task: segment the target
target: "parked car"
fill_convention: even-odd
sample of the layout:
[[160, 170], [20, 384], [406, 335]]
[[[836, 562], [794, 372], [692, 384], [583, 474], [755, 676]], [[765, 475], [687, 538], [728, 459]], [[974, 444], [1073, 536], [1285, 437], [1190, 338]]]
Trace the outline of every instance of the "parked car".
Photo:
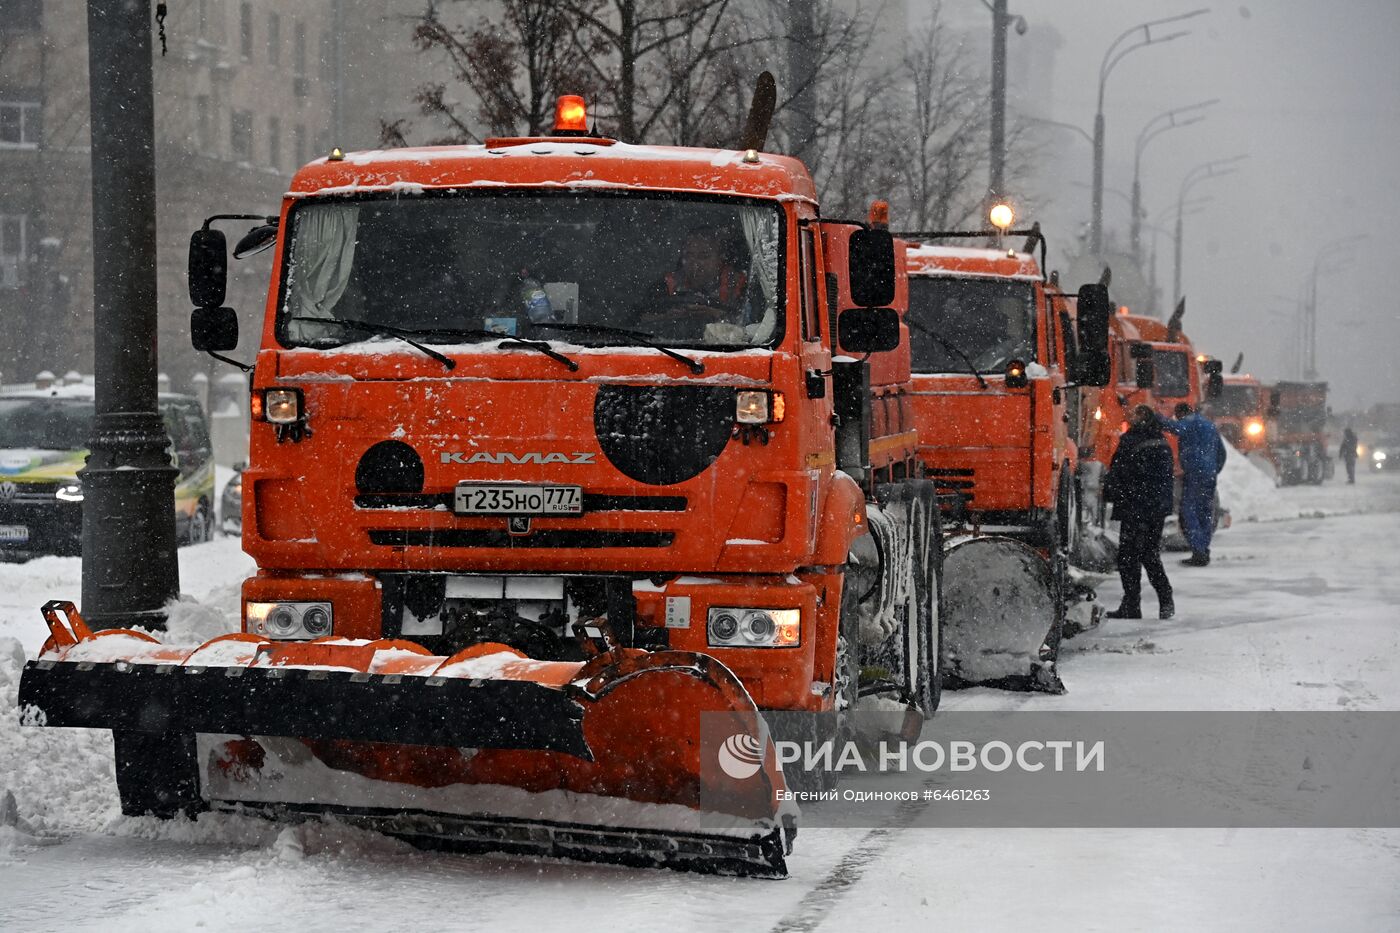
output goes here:
[[242, 473], [247, 463], [240, 462], [234, 466], [234, 474], [225, 485], [221, 495], [219, 512], [220, 528], [223, 533], [229, 535], [241, 535], [242, 485]]
[[[78, 384], [41, 389], [11, 390], [0, 394], [0, 558], [21, 559], [44, 554], [80, 554], [84, 491], [77, 475], [85, 464], [94, 415], [94, 391], [90, 385]], [[190, 396], [161, 393], [158, 404], [172, 441], [172, 463], [178, 470], [174, 492], [177, 540], [182, 544], [206, 541], [212, 536], [213, 516], [214, 463], [206, 418], [197, 400]]]

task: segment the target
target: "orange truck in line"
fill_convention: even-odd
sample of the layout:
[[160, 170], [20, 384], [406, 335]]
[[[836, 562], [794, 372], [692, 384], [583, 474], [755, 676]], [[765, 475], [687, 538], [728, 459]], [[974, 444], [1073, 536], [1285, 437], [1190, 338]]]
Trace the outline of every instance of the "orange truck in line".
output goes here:
[[1326, 423], [1328, 412], [1327, 399], [1328, 383], [1315, 381], [1280, 381], [1270, 391], [1268, 414], [1270, 418], [1268, 446], [1278, 473], [1278, 482], [1283, 485], [1320, 484], [1334, 475], [1335, 461], [1330, 455]]
[[[551, 137], [488, 139], [484, 145], [331, 154], [299, 169], [274, 221], [251, 230], [234, 255], [271, 243], [274, 265], [252, 380], [254, 421], [243, 495], [243, 545], [258, 567], [242, 588], [242, 631], [189, 650], [133, 634], [91, 633], [47, 606], [54, 637], [21, 686], [21, 700], [46, 711], [47, 724], [114, 728], [123, 810], [161, 815], [207, 808], [335, 814], [406, 837], [451, 845], [770, 877], [782, 876], [794, 817], [769, 734], [834, 739], [863, 694], [892, 693], [907, 710], [930, 716], [939, 699], [938, 514], [934, 485], [919, 478], [906, 339], [899, 314], [903, 253], [886, 232], [821, 218], [812, 178], [798, 160], [761, 151], [766, 116], [736, 150], [634, 146], [590, 133], [579, 98], [562, 98]], [[194, 345], [219, 354], [237, 346], [237, 320], [224, 303], [224, 235], [206, 224], [190, 244]], [[705, 261], [730, 293], [670, 288]], [[771, 78], [754, 109], [772, 109]]]
[[[1077, 519], [1075, 408], [1082, 387], [1101, 385], [1109, 378], [1107, 335], [1111, 308], [1103, 285], [1087, 285], [1073, 300], [1049, 284], [1043, 272], [1044, 240], [1037, 227], [1012, 235], [1029, 237], [1025, 251], [941, 244], [945, 240], [997, 238], [996, 231], [896, 233], [911, 244], [908, 254], [914, 410], [919, 431], [919, 453], [926, 472], [956, 504], [947, 517], [963, 526], [950, 540], [945, 556], [944, 649], [948, 674], [957, 681], [1063, 691], [1055, 666], [1069, 595], [1067, 556]], [[1030, 252], [1039, 245], [1041, 263]]]

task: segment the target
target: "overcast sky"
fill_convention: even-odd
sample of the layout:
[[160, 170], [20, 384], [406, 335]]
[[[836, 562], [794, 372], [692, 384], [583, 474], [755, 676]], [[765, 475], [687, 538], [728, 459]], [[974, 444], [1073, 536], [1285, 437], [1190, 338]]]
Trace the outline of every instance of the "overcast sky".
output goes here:
[[[1400, 381], [1394, 356], [1400, 351], [1400, 232], [1391, 229], [1400, 212], [1400, 0], [1255, 0], [1249, 3], [1215, 3], [1210, 14], [1181, 23], [1192, 35], [1133, 52], [1118, 65], [1108, 81], [1105, 108], [1108, 146], [1107, 187], [1130, 190], [1134, 141], [1144, 124], [1161, 111], [1211, 98], [1221, 98], [1205, 122], [1163, 134], [1150, 144], [1143, 159], [1144, 203], [1156, 223], [1174, 202], [1184, 173], [1200, 162], [1247, 152], [1249, 157], [1232, 176], [1202, 182], [1191, 191], [1214, 199], [1186, 221], [1183, 273], [1188, 332], [1202, 349], [1229, 361], [1243, 349], [1247, 369], [1267, 379], [1294, 377], [1293, 302], [1308, 278], [1320, 248], [1336, 239], [1364, 231], [1366, 239], [1345, 251], [1351, 259], [1319, 278], [1318, 369], [1333, 386], [1333, 405], [1341, 409], [1400, 399]], [[1104, 52], [1117, 35], [1134, 24], [1204, 6], [1199, 0], [1011, 0], [1011, 10], [1030, 21], [1026, 35], [1010, 35], [1010, 53], [1055, 29], [1061, 35], [1048, 117], [1092, 129], [1098, 69]], [[1070, 228], [1087, 220], [1089, 193], [1070, 184], [1091, 179], [1089, 144], [1070, 132], [1050, 137], [1068, 157], [1046, 213], [1049, 222]], [[1170, 238], [1159, 238], [1159, 275], [1169, 302], [1172, 268]], [[1129, 210], [1122, 198], [1105, 196], [1106, 224], [1125, 229]], [[944, 0], [945, 6], [980, 6], [982, 0]]]

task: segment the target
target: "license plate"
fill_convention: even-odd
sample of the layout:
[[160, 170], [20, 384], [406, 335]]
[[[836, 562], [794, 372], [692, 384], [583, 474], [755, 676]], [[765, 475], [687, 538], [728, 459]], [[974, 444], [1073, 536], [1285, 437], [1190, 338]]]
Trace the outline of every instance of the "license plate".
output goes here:
[[0, 525], [0, 543], [17, 544], [23, 544], [28, 542], [29, 538], [29, 530], [27, 526], [15, 525]]
[[454, 511], [459, 514], [547, 515], [576, 515], [582, 513], [582, 486], [572, 485], [470, 484], [464, 483], [457, 486], [455, 492]]

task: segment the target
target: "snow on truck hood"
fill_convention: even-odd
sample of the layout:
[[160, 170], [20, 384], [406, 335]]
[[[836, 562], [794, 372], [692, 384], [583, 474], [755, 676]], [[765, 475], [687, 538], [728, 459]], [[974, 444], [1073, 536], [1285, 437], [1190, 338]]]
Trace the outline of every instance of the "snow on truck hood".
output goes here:
[[300, 169], [286, 194], [290, 198], [381, 192], [412, 194], [431, 189], [475, 189], [497, 187], [624, 189], [716, 193], [816, 203], [814, 184], [802, 163], [789, 157], [762, 152], [757, 162], [744, 162], [742, 151], [639, 145], [589, 139], [572, 142], [550, 140], [512, 140], [506, 144], [408, 148], [347, 153], [342, 160], [320, 159]]

